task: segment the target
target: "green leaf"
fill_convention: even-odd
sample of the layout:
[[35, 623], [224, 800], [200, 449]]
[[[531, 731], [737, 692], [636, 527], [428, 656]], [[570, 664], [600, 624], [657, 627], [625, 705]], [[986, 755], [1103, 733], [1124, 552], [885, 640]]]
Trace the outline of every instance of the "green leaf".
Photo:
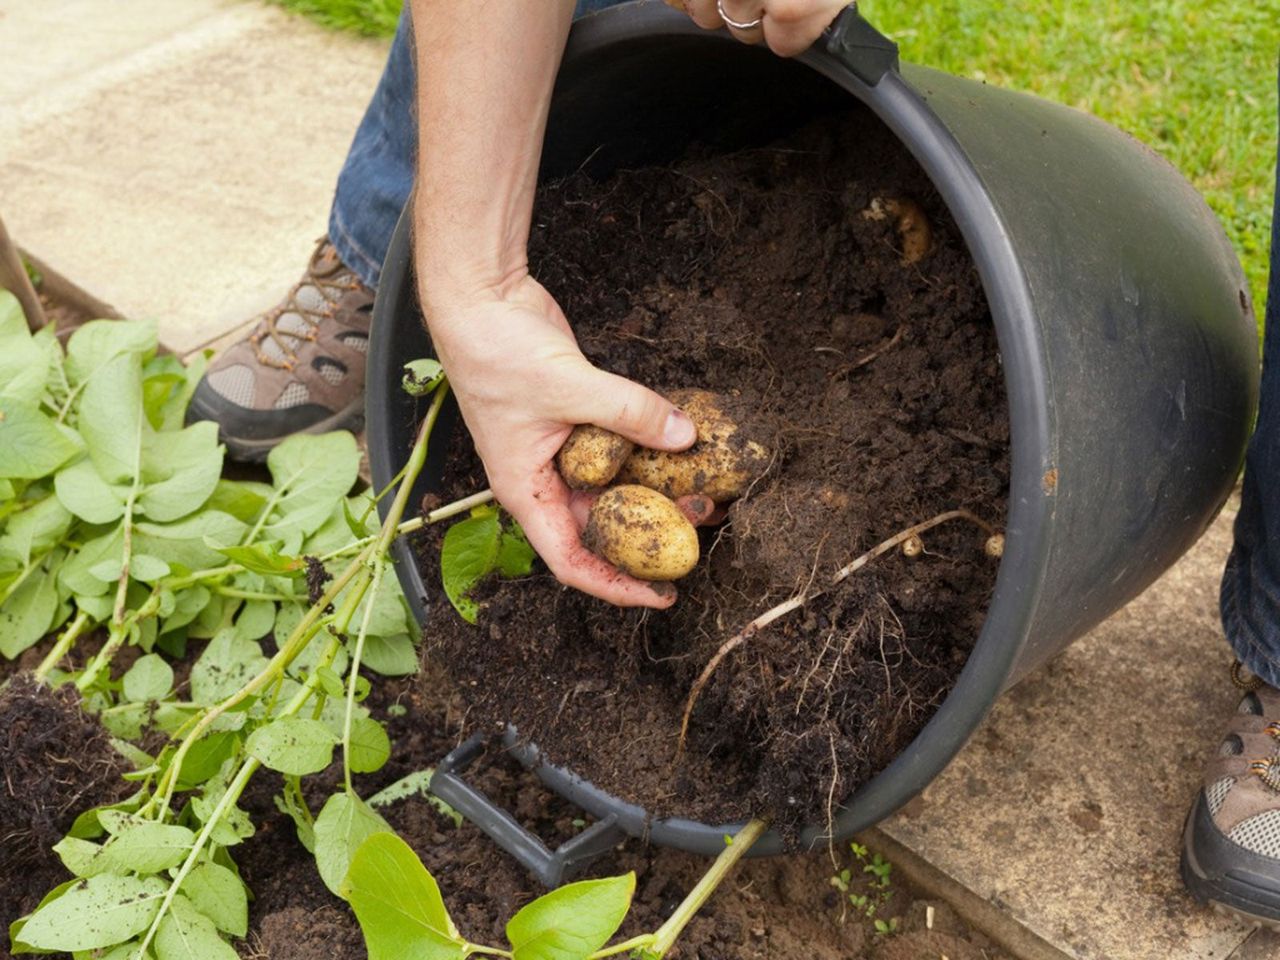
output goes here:
[[230, 515], [246, 524], [252, 524], [261, 513], [271, 493], [271, 486], [255, 482], [220, 479], [213, 493], [205, 504], [207, 509], [216, 510]]
[[467, 942], [462, 939], [448, 913], [436, 882], [409, 846], [393, 833], [381, 833], [369, 837], [358, 846], [339, 892], [351, 905], [361, 926], [370, 960], [461, 960], [466, 954]]
[[136, 356], [125, 354], [116, 357], [97, 369], [84, 390], [79, 408], [80, 416], [78, 425], [98, 474], [107, 483], [133, 483], [140, 475], [144, 434], [150, 431], [142, 408], [141, 368]]
[[441, 574], [446, 595], [460, 615], [471, 624], [476, 622], [478, 607], [468, 595], [482, 579], [495, 572], [504, 577], [527, 575], [530, 571], [534, 554], [519, 527], [513, 524], [504, 525], [497, 507], [487, 505], [474, 509], [470, 517], [453, 525], [445, 534], [441, 556]]
[[139, 658], [123, 677], [123, 694], [128, 701], [141, 702], [163, 699], [173, 687], [174, 674], [172, 669], [164, 659], [156, 654], [148, 654]]
[[11, 293], [0, 289], [0, 397], [8, 397], [38, 404], [42, 398], [48, 378], [49, 366], [45, 349], [34, 341], [28, 329], [22, 310]]
[[58, 609], [56, 574], [38, 570], [33, 572], [11, 596], [0, 607], [0, 655], [13, 659], [40, 640], [52, 628]]
[[212, 920], [199, 911], [185, 896], [178, 895], [173, 900], [168, 911], [159, 923], [154, 942], [157, 960], [239, 960], [236, 951], [223, 940]]
[[203, 706], [212, 706], [235, 693], [267, 664], [267, 658], [262, 655], [258, 642], [242, 638], [232, 626], [220, 631], [209, 643], [190, 672], [191, 700]]
[[75, 384], [83, 383], [102, 366], [125, 354], [133, 354], [139, 357], [155, 352], [157, 345], [157, 329], [154, 323], [147, 321], [126, 321], [94, 320], [83, 325], [74, 332], [68, 341], [66, 371]]
[[6, 517], [0, 539], [0, 558], [8, 558], [24, 565], [28, 563], [32, 555], [53, 548], [67, 533], [73, 520], [72, 516], [54, 496], [45, 497]]
[[[240, 741], [240, 737], [235, 731], [211, 731], [191, 746], [183, 763], [177, 787], [182, 790], [189, 790], [203, 783], [216, 775], [228, 758], [232, 756]], [[241, 714], [230, 714], [224, 716], [244, 716]]]
[[78, 877], [87, 877], [98, 873], [101, 862], [96, 859], [102, 849], [100, 845], [87, 840], [68, 835], [64, 837], [52, 848], [68, 871]]
[[372, 717], [364, 717], [353, 721], [351, 731], [349, 761], [352, 771], [358, 773], [372, 773], [381, 768], [389, 759], [391, 748], [390, 740], [383, 725]]
[[[210, 835], [211, 841], [222, 846], [232, 846], [254, 835], [255, 828], [249, 815], [237, 805], [232, 804], [220, 815]], [[219, 776], [207, 782], [201, 793], [192, 797], [190, 804], [192, 811], [201, 822], [207, 824], [226, 793], [227, 781], [236, 769], [236, 761], [230, 757], [224, 764]]]
[[208, 544], [222, 545], [235, 542], [242, 538], [246, 529], [244, 523], [227, 514], [209, 509], [205, 509], [193, 516], [171, 523], [138, 522], [134, 535], [134, 550], [155, 556], [171, 564], [178, 564], [190, 570], [197, 570], [224, 565], [227, 560]]
[[506, 933], [513, 946], [514, 960], [583, 960], [606, 944], [620, 926], [628, 911], [635, 886], [634, 872], [623, 876], [584, 881], [569, 884], [542, 896], [522, 908], [507, 924]]
[[418, 671], [418, 654], [411, 638], [406, 633], [394, 636], [384, 637], [369, 635], [366, 639], [362, 657], [362, 667], [384, 676], [394, 677], [412, 675]]
[[155, 582], [170, 574], [170, 565], [162, 559], [145, 553], [135, 552], [130, 559], [130, 576], [136, 580], [149, 584]]
[[46, 954], [54, 951], [32, 947], [20, 942], [21, 931], [32, 915], [63, 895], [70, 889], [80, 883], [79, 879], [72, 879], [59, 884], [45, 894], [31, 915], [20, 917], [9, 924], [9, 932], [11, 951], [14, 955], [39, 954]]
[[289, 534], [305, 537], [319, 528], [332, 512], [338, 500], [346, 495], [357, 480], [360, 456], [354, 437], [350, 433], [343, 431], [319, 435], [294, 434], [274, 448], [268, 456], [268, 467], [274, 481], [276, 501], [272, 514], [263, 528], [260, 539], [287, 541]]
[[67, 510], [90, 523], [99, 524], [110, 523], [122, 518], [129, 491], [128, 485], [112, 485], [103, 480], [91, 460], [86, 457], [59, 471], [55, 477], [55, 488], [58, 499]]
[[301, 776], [316, 773], [326, 768], [332, 761], [332, 755], [337, 739], [322, 722], [313, 719], [285, 717], [253, 730], [246, 744], [247, 751], [269, 768], [287, 774]]
[[188, 359], [186, 363], [173, 356], [153, 356], [144, 364], [144, 401], [148, 420], [157, 431], [175, 431], [182, 428], [188, 404], [207, 368], [210, 351], [202, 351]]
[[224, 449], [218, 442], [218, 425], [211, 421], [200, 421], [183, 430], [161, 433], [145, 432], [143, 449], [143, 477], [146, 483], [137, 500], [137, 509], [152, 520], [164, 522], [178, 519], [200, 508], [213, 493], [220, 479]]
[[367, 838], [377, 833], [390, 833], [391, 829], [384, 819], [358, 797], [343, 791], [331, 796], [316, 819], [315, 828], [315, 853], [318, 869], [323, 881], [332, 892], [338, 895], [343, 880], [346, 876], [355, 852]]
[[195, 835], [186, 827], [160, 823], [118, 811], [105, 811], [99, 814], [99, 820], [112, 836], [97, 855], [107, 871], [115, 873], [134, 872], [149, 874], [168, 869], [181, 863], [194, 843]]
[[115, 559], [117, 571], [123, 552], [123, 532], [118, 527], [108, 533], [85, 543], [62, 567], [60, 574], [63, 585], [78, 597], [96, 597], [105, 594], [113, 580], [94, 576], [92, 570], [109, 559]]
[[154, 920], [168, 886], [155, 877], [141, 878], [104, 874], [89, 878], [67, 890], [64, 894], [36, 911], [21, 929], [21, 942], [33, 947], [64, 951], [87, 950], [111, 946], [125, 941], [147, 929]]
[[295, 577], [303, 575], [306, 565], [302, 558], [279, 554], [277, 542], [260, 542], [251, 545], [218, 547], [214, 548], [233, 562], [252, 572], [270, 576], [286, 576]]
[[230, 870], [216, 863], [205, 861], [195, 865], [183, 882], [180, 890], [200, 912], [209, 917], [221, 931], [235, 937], [245, 937], [248, 928], [247, 895], [243, 882]]
[[36, 405], [22, 400], [0, 397], [0, 477], [20, 479], [37, 479], [51, 474], [79, 451], [79, 447], [60, 429], [53, 419], [41, 412]]
[[412, 396], [422, 396], [432, 391], [441, 381], [444, 377], [444, 369], [437, 359], [423, 358], [406, 363], [403, 369], [402, 386], [404, 390]]

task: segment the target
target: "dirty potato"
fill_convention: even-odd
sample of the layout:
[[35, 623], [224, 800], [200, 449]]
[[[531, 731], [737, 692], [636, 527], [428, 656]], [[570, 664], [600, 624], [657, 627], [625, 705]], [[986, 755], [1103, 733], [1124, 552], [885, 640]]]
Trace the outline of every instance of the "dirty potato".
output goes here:
[[635, 446], [632, 442], [612, 432], [591, 424], [582, 424], [575, 427], [558, 452], [556, 460], [559, 471], [567, 484], [574, 489], [588, 489], [606, 486], [613, 480]]
[[749, 437], [725, 410], [724, 400], [715, 393], [696, 389], [683, 389], [670, 392], [667, 397], [692, 418], [697, 430], [697, 442], [687, 451], [674, 453], [638, 448], [626, 459], [618, 476], [620, 482], [641, 485], [658, 491], [672, 499], [695, 494], [706, 496], [718, 504], [729, 502], [743, 496], [752, 483], [763, 474], [770, 461], [770, 452], [766, 447]]
[[877, 198], [872, 199], [870, 205], [861, 213], [864, 219], [879, 221], [892, 218], [899, 236], [902, 250], [902, 264], [907, 265], [915, 264], [926, 257], [933, 249], [933, 230], [927, 215], [919, 203], [911, 198]]
[[656, 491], [638, 485], [619, 485], [606, 490], [593, 504], [582, 539], [589, 549], [636, 578], [653, 581], [671, 581], [686, 576], [698, 562], [700, 549], [696, 530], [674, 502]]

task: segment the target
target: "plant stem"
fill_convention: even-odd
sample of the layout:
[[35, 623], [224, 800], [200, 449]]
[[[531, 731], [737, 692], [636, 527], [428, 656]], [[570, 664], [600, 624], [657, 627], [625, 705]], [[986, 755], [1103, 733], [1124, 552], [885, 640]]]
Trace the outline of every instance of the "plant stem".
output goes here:
[[34, 674], [37, 680], [43, 681], [69, 651], [78, 637], [89, 622], [89, 617], [84, 611], [80, 610], [49, 651], [36, 669]]
[[[158, 793], [161, 797], [159, 817], [163, 817], [171, 801], [185, 757], [191, 747], [221, 715], [257, 692], [279, 676], [322, 628], [320, 622], [323, 612], [336, 598], [339, 593], [361, 572], [368, 550], [361, 554], [337, 577], [331, 582], [319, 602], [309, 608], [277, 653], [259, 673], [236, 692], [217, 705], [208, 709], [183, 740], [157, 786]], [[355, 589], [343, 603], [345, 608]]]
[[674, 944], [682, 931], [736, 864], [767, 829], [766, 821], [756, 819], [750, 822], [734, 837], [668, 920], [654, 934], [652, 944], [648, 949], [659, 957], [664, 957]]
[[[477, 493], [445, 505], [429, 512], [424, 516], [413, 517], [398, 524], [395, 531], [395, 537], [417, 531], [428, 525], [468, 512], [475, 507], [493, 501], [494, 496], [491, 490], [486, 489]], [[317, 558], [322, 562], [327, 562], [350, 554], [377, 539], [381, 534], [374, 534]]]
[[[199, 833], [190, 851], [179, 870], [174, 876], [157, 913], [136, 955], [137, 960], [143, 960], [161, 922], [183, 882], [195, 865], [212, 832], [230, 807], [236, 803], [253, 775], [262, 764], [257, 759], [249, 757], [232, 780]], [[313, 673], [286, 706], [283, 714], [292, 716], [297, 714], [318, 686], [318, 674]], [[338, 636], [332, 636], [328, 646], [322, 655], [321, 662], [331, 662], [340, 644]]]
[[385, 564], [380, 557], [375, 557], [371, 584], [367, 594], [368, 599], [351, 658], [351, 663], [348, 674], [348, 685], [344, 715], [343, 741], [343, 763], [345, 787], [349, 793], [354, 793], [351, 775], [350, 755], [351, 751], [351, 733], [359, 668], [377, 594], [380, 586]]
[[513, 954], [509, 951], [499, 948], [477, 944], [467, 943], [464, 948], [463, 955], [465, 957], [478, 954], [512, 958]]
[[640, 949], [651, 949], [654, 943], [655, 933], [648, 933], [639, 935], [615, 945], [604, 948], [589, 955], [588, 960], [596, 960]]

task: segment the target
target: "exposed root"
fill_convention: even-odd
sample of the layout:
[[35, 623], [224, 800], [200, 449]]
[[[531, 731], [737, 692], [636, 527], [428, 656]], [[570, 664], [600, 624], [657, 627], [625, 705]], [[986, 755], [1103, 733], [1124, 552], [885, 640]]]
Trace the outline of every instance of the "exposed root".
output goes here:
[[757, 633], [777, 620], [823, 594], [877, 558], [908, 540], [941, 524], [954, 520], [963, 519], [979, 527], [992, 537], [999, 533], [994, 526], [967, 510], [956, 508], [900, 531], [864, 553], [836, 572], [827, 587], [812, 593], [806, 589], [768, 610], [753, 620], [740, 632], [723, 643], [709, 661], [691, 687], [683, 712], [676, 754], [677, 762], [683, 754], [692, 712], [701, 693], [724, 659]]

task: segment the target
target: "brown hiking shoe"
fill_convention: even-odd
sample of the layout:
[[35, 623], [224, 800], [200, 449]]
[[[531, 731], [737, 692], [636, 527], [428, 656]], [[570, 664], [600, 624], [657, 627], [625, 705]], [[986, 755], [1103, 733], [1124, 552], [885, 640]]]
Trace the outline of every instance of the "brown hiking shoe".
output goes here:
[[214, 360], [193, 395], [186, 419], [215, 421], [232, 458], [260, 462], [276, 444], [295, 432], [319, 433], [340, 429], [358, 430], [362, 426], [365, 365], [374, 294], [343, 264], [327, 237], [319, 242], [303, 277], [279, 305], [266, 314], [246, 339], [235, 344]]
[[1239, 663], [1233, 670], [1233, 680], [1246, 691], [1215, 756], [1207, 764], [1203, 786], [1194, 802], [1184, 830], [1181, 870], [1184, 881], [1195, 898], [1254, 923], [1280, 929], [1280, 691], [1254, 678], [1243, 678]]

